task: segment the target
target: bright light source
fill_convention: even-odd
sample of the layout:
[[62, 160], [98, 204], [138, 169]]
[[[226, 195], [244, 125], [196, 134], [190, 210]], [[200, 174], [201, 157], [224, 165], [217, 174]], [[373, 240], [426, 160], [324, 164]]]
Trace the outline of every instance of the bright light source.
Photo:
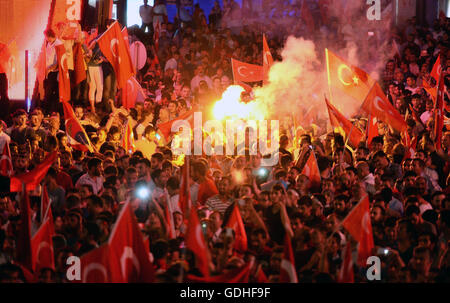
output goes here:
[[147, 200], [150, 196], [150, 192], [149, 188], [145, 186], [140, 186], [136, 191], [136, 197], [142, 200]]

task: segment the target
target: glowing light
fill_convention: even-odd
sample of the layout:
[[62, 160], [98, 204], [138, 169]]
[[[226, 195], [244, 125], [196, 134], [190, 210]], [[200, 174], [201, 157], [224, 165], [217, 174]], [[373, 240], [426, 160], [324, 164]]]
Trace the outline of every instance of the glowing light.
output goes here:
[[221, 100], [217, 101], [213, 109], [213, 113], [215, 118], [219, 120], [230, 119], [249, 119], [260, 120], [264, 119], [265, 115], [263, 108], [257, 101], [253, 101], [246, 103], [240, 101], [241, 93], [245, 91], [241, 86], [235, 85], [230, 85], [224, 92]]
[[150, 196], [150, 191], [147, 187], [143, 186], [136, 190], [136, 196], [140, 199], [145, 200], [149, 198]]

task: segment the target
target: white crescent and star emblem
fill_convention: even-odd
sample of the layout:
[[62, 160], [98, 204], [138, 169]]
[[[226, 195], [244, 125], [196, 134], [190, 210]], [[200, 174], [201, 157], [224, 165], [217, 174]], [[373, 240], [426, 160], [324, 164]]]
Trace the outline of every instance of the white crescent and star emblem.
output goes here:
[[84, 268], [82, 280], [85, 284], [88, 280], [87, 279], [90, 272], [95, 270], [100, 271], [104, 279], [103, 282], [107, 282], [107, 272], [106, 267], [99, 263], [90, 263]]
[[[353, 85], [351, 84], [358, 85], [359, 83], [359, 79], [347, 65], [343, 64], [340, 64], [338, 68], [338, 77], [342, 84], [346, 86], [348, 86]], [[344, 70], [348, 70], [351, 74], [351, 82], [345, 81], [343, 78], [343, 72]]]
[[40, 254], [42, 249], [47, 248], [51, 251], [52, 251], [52, 248], [47, 241], [41, 241], [39, 245], [37, 250], [36, 257], [36, 261], [39, 265], [41, 263], [40, 260]]
[[[248, 68], [244, 66], [240, 66], [238, 69], [238, 73], [243, 77], [246, 77], [251, 76], [255, 73], [253, 71], [248, 69]], [[243, 72], [243, 70], [245, 70], [248, 72]]]
[[114, 57], [118, 57], [118, 61], [120, 65], [121, 60], [120, 56], [117, 55], [119, 54], [116, 54], [114, 45], [117, 45], [117, 49], [116, 47], [117, 50], [119, 46], [119, 41], [115, 38], [111, 40], [110, 47], [112, 53]]
[[120, 259], [122, 275], [124, 277], [126, 277], [126, 261], [127, 259], [131, 259], [135, 268], [136, 268], [138, 273], [140, 272], [140, 266], [139, 261], [136, 255], [135, 255], [132, 247], [127, 246], [123, 248], [125, 249], [124, 250]]
[[61, 66], [62, 70], [64, 73], [67, 79], [69, 78], [68, 66], [67, 62], [68, 58], [67, 57], [67, 53], [64, 53], [61, 57]]

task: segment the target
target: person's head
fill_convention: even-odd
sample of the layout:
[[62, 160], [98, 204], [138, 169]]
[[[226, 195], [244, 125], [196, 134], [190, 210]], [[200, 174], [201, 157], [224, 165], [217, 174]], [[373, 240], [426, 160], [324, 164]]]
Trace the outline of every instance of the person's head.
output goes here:
[[379, 151], [375, 153], [373, 157], [374, 163], [376, 168], [384, 169], [389, 166], [389, 161], [386, 154], [382, 151]]
[[151, 167], [151, 163], [148, 159], [144, 158], [141, 158], [136, 165], [136, 168], [138, 175], [139, 178], [143, 178], [147, 176], [149, 173]]
[[359, 179], [363, 179], [365, 177], [370, 174], [370, 169], [369, 164], [365, 161], [361, 161], [357, 163], [356, 167], [357, 171], [357, 176], [358, 174]]
[[433, 209], [437, 210], [441, 209], [445, 209], [444, 200], [445, 202], [446, 196], [442, 191], [437, 191], [433, 193], [431, 199], [431, 204], [433, 208]]
[[91, 158], [88, 162], [87, 166], [89, 175], [93, 177], [99, 177], [102, 175], [103, 171], [102, 161], [98, 158]]
[[52, 29], [48, 29], [44, 31], [45, 38], [49, 43], [53, 43], [56, 39], [56, 35], [54, 31]]
[[405, 218], [398, 221], [397, 222], [397, 240], [400, 241], [407, 241], [414, 242], [416, 237], [416, 230], [414, 225], [409, 219]]
[[268, 241], [266, 231], [265, 233], [264, 229], [258, 228], [260, 229], [254, 229], [251, 234], [250, 237], [250, 247], [257, 252], [258, 252], [262, 251], [265, 247]]
[[370, 149], [375, 153], [383, 150], [383, 145], [384, 141], [383, 140], [383, 136], [377, 136], [373, 138], [371, 144]]
[[226, 177], [222, 177], [218, 182], [217, 187], [219, 194], [224, 196], [229, 194], [231, 182], [230, 178]]
[[375, 204], [371, 209], [370, 213], [371, 219], [373, 223], [382, 223], [384, 219], [385, 211], [384, 207], [383, 207], [379, 204]]
[[418, 190], [418, 194], [419, 194], [423, 196], [427, 194], [428, 192], [428, 187], [427, 180], [425, 177], [421, 176], [417, 176], [415, 180], [415, 183]]
[[356, 160], [359, 161], [366, 161], [369, 154], [369, 149], [368, 149], [365, 147], [361, 146], [357, 148], [356, 153]]
[[337, 196], [336, 196], [333, 202], [333, 207], [336, 214], [343, 215], [347, 210], [347, 204], [349, 200], [349, 197], [346, 195], [339, 195]]
[[272, 203], [272, 204], [281, 203], [282, 203], [286, 193], [285, 194], [285, 190], [283, 186], [279, 184], [277, 184], [272, 187], [272, 188], [270, 196]]
[[431, 250], [426, 247], [420, 246], [415, 248], [414, 247], [413, 256], [411, 262], [411, 266], [417, 273], [421, 275], [428, 276], [428, 274], [432, 264], [432, 257]]
[[164, 159], [164, 157], [162, 153], [158, 152], [156, 153], [154, 153], [151, 157], [151, 161], [150, 159], [151, 165], [151, 169], [153, 170], [157, 169], [161, 169], [162, 167], [162, 163]]
[[313, 203], [312, 199], [308, 196], [302, 196], [298, 201], [298, 206], [299, 212], [304, 220], [309, 218], [311, 216], [312, 212], [312, 207]]
[[416, 82], [416, 77], [412, 75], [409, 75], [406, 80], [408, 86], [414, 88], [415, 88]]
[[413, 167], [413, 171], [415, 172], [417, 176], [420, 176], [422, 173], [425, 167], [425, 163], [422, 159], [418, 158], [414, 158], [412, 162]]

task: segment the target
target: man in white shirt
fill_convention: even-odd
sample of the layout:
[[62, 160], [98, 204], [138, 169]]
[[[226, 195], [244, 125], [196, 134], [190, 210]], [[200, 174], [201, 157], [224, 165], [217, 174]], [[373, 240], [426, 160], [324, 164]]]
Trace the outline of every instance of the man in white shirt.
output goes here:
[[87, 184], [92, 186], [93, 192], [96, 196], [97, 195], [102, 191], [103, 187], [103, 182], [102, 171], [103, 173], [102, 161], [98, 158], [93, 158], [88, 161], [88, 172], [81, 176], [77, 182], [75, 187], [80, 189], [81, 185]]
[[210, 89], [213, 88], [213, 84], [211, 78], [204, 74], [204, 70], [202, 66], [197, 67], [197, 71], [196, 76], [193, 77], [191, 81], [191, 90], [194, 91], [199, 87], [200, 81], [205, 81]]
[[174, 52], [170, 59], [166, 62], [164, 71], [168, 71], [166, 70], [171, 69], [176, 70], [177, 68], [178, 63], [177, 63], [179, 59], [179, 54], [176, 50], [176, 52]]
[[139, 11], [140, 16], [142, 20], [141, 31], [142, 29], [145, 33], [146, 28], [149, 28], [149, 31], [152, 30], [150, 26], [152, 24], [153, 16], [152, 17], [153, 11], [153, 7], [149, 5], [148, 4], [148, 0], [144, 0], [144, 5], [140, 6]]
[[426, 104], [426, 111], [421, 114], [420, 118], [424, 125], [426, 125], [427, 121], [431, 118], [433, 117], [433, 106], [434, 108], [433, 100], [429, 99], [427, 99]]
[[160, 25], [162, 24], [166, 22], [167, 22], [167, 12], [166, 5], [160, 0], [156, 0], [153, 9], [153, 27], [155, 28], [158, 22]]
[[44, 82], [45, 92], [45, 99], [47, 106], [46, 108], [50, 113], [58, 111], [59, 97], [58, 69], [58, 64], [56, 50], [55, 46], [63, 44], [60, 40], [56, 38], [55, 32], [51, 29], [44, 31], [46, 39], [46, 78]]

